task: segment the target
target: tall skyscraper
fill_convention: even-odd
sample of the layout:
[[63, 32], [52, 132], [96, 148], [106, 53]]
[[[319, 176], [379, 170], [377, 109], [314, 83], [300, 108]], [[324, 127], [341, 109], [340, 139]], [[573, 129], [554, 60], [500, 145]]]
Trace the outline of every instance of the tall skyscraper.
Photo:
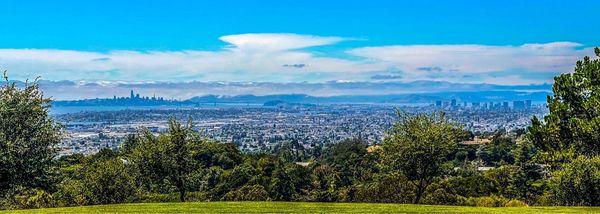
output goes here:
[[527, 109], [531, 109], [532, 107], [532, 101], [530, 100], [525, 100], [525, 108]]
[[525, 102], [523, 101], [513, 101], [513, 109], [518, 110], [525, 109]]

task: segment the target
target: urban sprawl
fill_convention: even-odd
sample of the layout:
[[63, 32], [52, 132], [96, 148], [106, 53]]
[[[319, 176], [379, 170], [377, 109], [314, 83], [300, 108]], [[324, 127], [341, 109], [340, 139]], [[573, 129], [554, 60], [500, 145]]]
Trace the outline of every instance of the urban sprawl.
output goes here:
[[[58, 120], [66, 124], [66, 136], [60, 146], [62, 154], [82, 153], [87, 154], [95, 153], [103, 148], [118, 148], [127, 136], [145, 129], [154, 133], [166, 132], [167, 122], [171, 118], [182, 120], [193, 119], [196, 128], [203, 136], [223, 142], [232, 142], [239, 146], [241, 150], [248, 152], [266, 150], [285, 141], [296, 141], [307, 149], [317, 145], [322, 146], [348, 138], [361, 138], [372, 144], [380, 143], [388, 130], [397, 119], [396, 110], [408, 113], [428, 113], [444, 111], [450, 120], [459, 124], [476, 135], [480, 135], [503, 129], [509, 131], [525, 128], [530, 123], [532, 116], [543, 117], [547, 111], [546, 106], [534, 105], [529, 100], [506, 102], [468, 102], [452, 99], [447, 101], [437, 101], [428, 105], [357, 104], [298, 104], [202, 106], [115, 110], [109, 111], [86, 111], [55, 115]], [[141, 99], [132, 94], [131, 99]]]

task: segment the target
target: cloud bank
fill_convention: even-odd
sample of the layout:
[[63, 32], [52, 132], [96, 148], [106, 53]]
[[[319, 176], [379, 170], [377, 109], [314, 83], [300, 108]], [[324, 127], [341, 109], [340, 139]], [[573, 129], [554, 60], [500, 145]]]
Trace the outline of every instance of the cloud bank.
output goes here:
[[271, 34], [242, 34], [221, 36], [220, 40], [227, 44], [218, 50], [147, 51], [117, 50], [104, 52], [46, 49], [0, 49], [0, 66], [10, 71], [10, 77], [18, 79], [33, 78], [40, 76], [47, 80], [121, 81], [127, 82], [146, 81], [161, 81], [184, 82], [196, 81], [213, 82], [316, 82], [339, 81], [407, 81], [428, 80], [467, 83], [517, 84], [537, 84], [551, 82], [553, 75], [570, 72], [576, 61], [586, 55], [592, 55], [592, 49], [581, 44], [570, 42], [558, 42], [538, 44], [525, 44], [517, 46], [467, 45], [412, 45], [370, 46], [347, 48], [334, 47], [335, 53], [314, 51], [317, 46], [333, 46], [352, 39], [342, 37], [273, 33]]
[[[105, 98], [129, 96], [130, 89], [143, 96], [151, 96], [156, 95], [171, 99], [187, 99], [198, 96], [211, 95], [246, 95], [303, 94], [320, 97], [326, 96], [351, 95], [379, 95], [402, 94], [411, 94], [441, 92], [470, 92], [493, 91], [514, 91], [526, 93], [531, 92], [551, 92], [551, 85], [546, 84], [534, 85], [513, 85], [509, 86], [488, 84], [466, 84], [437, 81], [391, 82], [350, 82], [334, 81], [319, 83], [309, 83], [305, 82], [297, 83], [249, 82], [142, 82], [96, 81], [50, 81], [42, 80], [39, 84], [45, 94], [57, 100], [69, 100], [91, 98]], [[20, 86], [25, 83], [19, 82]]]

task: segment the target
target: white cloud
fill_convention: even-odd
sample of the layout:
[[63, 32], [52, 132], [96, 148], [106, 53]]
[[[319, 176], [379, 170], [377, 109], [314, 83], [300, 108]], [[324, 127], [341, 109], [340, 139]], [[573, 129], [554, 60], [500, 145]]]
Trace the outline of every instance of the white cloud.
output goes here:
[[264, 34], [243, 34], [222, 36], [219, 39], [232, 45], [236, 49], [251, 50], [263, 52], [266, 51], [277, 51], [298, 49], [317, 46], [329, 45], [343, 41], [348, 39], [337, 37], [326, 37], [307, 35], [273, 33], [271, 34], [268, 33]]
[[498, 46], [476, 45], [417, 45], [395, 46], [365, 47], [348, 50], [349, 54], [366, 58], [376, 63], [397, 67], [415, 77], [424, 76], [435, 72], [449, 76], [456, 73], [465, 74], [473, 74], [512, 70], [521, 70], [531, 72], [567, 72], [571, 71], [576, 61], [586, 54], [591, 54], [591, 48], [582, 48], [581, 44], [569, 42], [556, 42], [541, 44], [526, 44], [519, 46]]
[[372, 76], [395, 76], [391, 81], [440, 80], [459, 82], [480, 82], [499, 83], [504, 78], [518, 84], [547, 82], [551, 81], [547, 74], [536, 78], [535, 73], [562, 73], [571, 71], [575, 61], [593, 53], [591, 48], [585, 48], [580, 44], [569, 42], [560, 42], [541, 44], [526, 44], [517, 46], [465, 45], [415, 45], [364, 47], [349, 49], [344, 52], [351, 57], [335, 57], [322, 53], [317, 54], [307, 49], [311, 47], [331, 45], [347, 40], [347, 38], [292, 34], [273, 34], [244, 34], [223, 36], [218, 39], [230, 44], [217, 51], [188, 50], [178, 51], [144, 51], [116, 50], [107, 52], [43, 49], [0, 49], [0, 66], [9, 70], [12, 78], [21, 79], [40, 76], [48, 80], [95, 80], [118, 81], [248, 81], [271, 82], [322, 82], [335, 80], [370, 81]]
[[[22, 78], [41, 75], [44, 79], [57, 80], [65, 79], [70, 80], [141, 80], [190, 81], [194, 80], [207, 81], [305, 81], [304, 76], [311, 72], [337, 72], [360, 71], [361, 67], [360, 63], [343, 59], [327, 57], [319, 57], [308, 51], [300, 49], [311, 47], [332, 44], [346, 40], [340, 37], [326, 37], [291, 34], [242, 34], [225, 36], [220, 39], [231, 44], [221, 50], [215, 51], [200, 51], [196, 50], [174, 51], [151, 51], [145, 52], [121, 50], [111, 51], [106, 53], [100, 52], [42, 49], [0, 49], [0, 65], [5, 66], [18, 78]], [[285, 64], [304, 64], [304, 67], [290, 67]], [[325, 81], [328, 79], [313, 79], [307, 81]]]

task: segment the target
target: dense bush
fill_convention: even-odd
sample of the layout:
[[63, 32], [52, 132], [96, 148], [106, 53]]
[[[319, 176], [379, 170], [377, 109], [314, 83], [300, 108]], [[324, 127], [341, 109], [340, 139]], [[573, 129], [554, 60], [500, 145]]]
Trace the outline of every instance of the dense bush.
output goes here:
[[353, 198], [349, 201], [360, 202], [369, 202], [392, 203], [410, 203], [414, 196], [413, 186], [409, 184], [407, 179], [399, 173], [387, 173], [385, 174], [379, 174], [371, 181], [358, 184], [354, 187], [356, 189]]
[[516, 200], [514, 199], [509, 201], [503, 206], [508, 207], [526, 207], [529, 205], [524, 202], [519, 200]]
[[4, 81], [0, 87], [0, 195], [4, 195], [10, 192], [19, 192], [11, 188], [39, 189], [46, 190], [51, 189], [55, 181], [53, 179], [56, 174], [55, 161], [56, 151], [53, 147], [59, 143], [61, 138], [60, 127], [47, 113], [50, 106], [50, 99], [44, 97], [36, 82], [26, 84], [24, 87], [17, 87], [15, 83], [10, 83], [5, 73]]
[[135, 174], [129, 166], [128, 168], [122, 159], [110, 159], [108, 160], [100, 160], [95, 162], [87, 163], [78, 171], [78, 177], [66, 179], [58, 185], [58, 190], [56, 196], [62, 205], [77, 205], [100, 204], [123, 203], [131, 200], [135, 195], [137, 190], [135, 180]]
[[6, 194], [4, 198], [0, 199], [0, 208], [5, 209], [32, 209], [37, 208], [52, 207], [57, 206], [56, 201], [51, 194], [43, 190], [39, 189], [33, 189], [21, 187], [14, 187]]
[[549, 197], [551, 203], [556, 205], [595, 206], [600, 206], [600, 155], [593, 158], [588, 158], [584, 156], [580, 156], [571, 163], [564, 164], [562, 169], [553, 173], [549, 183], [550, 186]]
[[253, 185], [251, 186], [244, 186], [236, 190], [228, 192], [225, 196], [225, 200], [234, 201], [266, 201], [270, 200], [269, 195], [269, 194], [262, 185]]
[[499, 196], [491, 195], [493, 196], [473, 197], [468, 198], [463, 202], [466, 203], [462, 205], [465, 205], [469, 206], [488, 207], [504, 207], [509, 201], [509, 199]]

